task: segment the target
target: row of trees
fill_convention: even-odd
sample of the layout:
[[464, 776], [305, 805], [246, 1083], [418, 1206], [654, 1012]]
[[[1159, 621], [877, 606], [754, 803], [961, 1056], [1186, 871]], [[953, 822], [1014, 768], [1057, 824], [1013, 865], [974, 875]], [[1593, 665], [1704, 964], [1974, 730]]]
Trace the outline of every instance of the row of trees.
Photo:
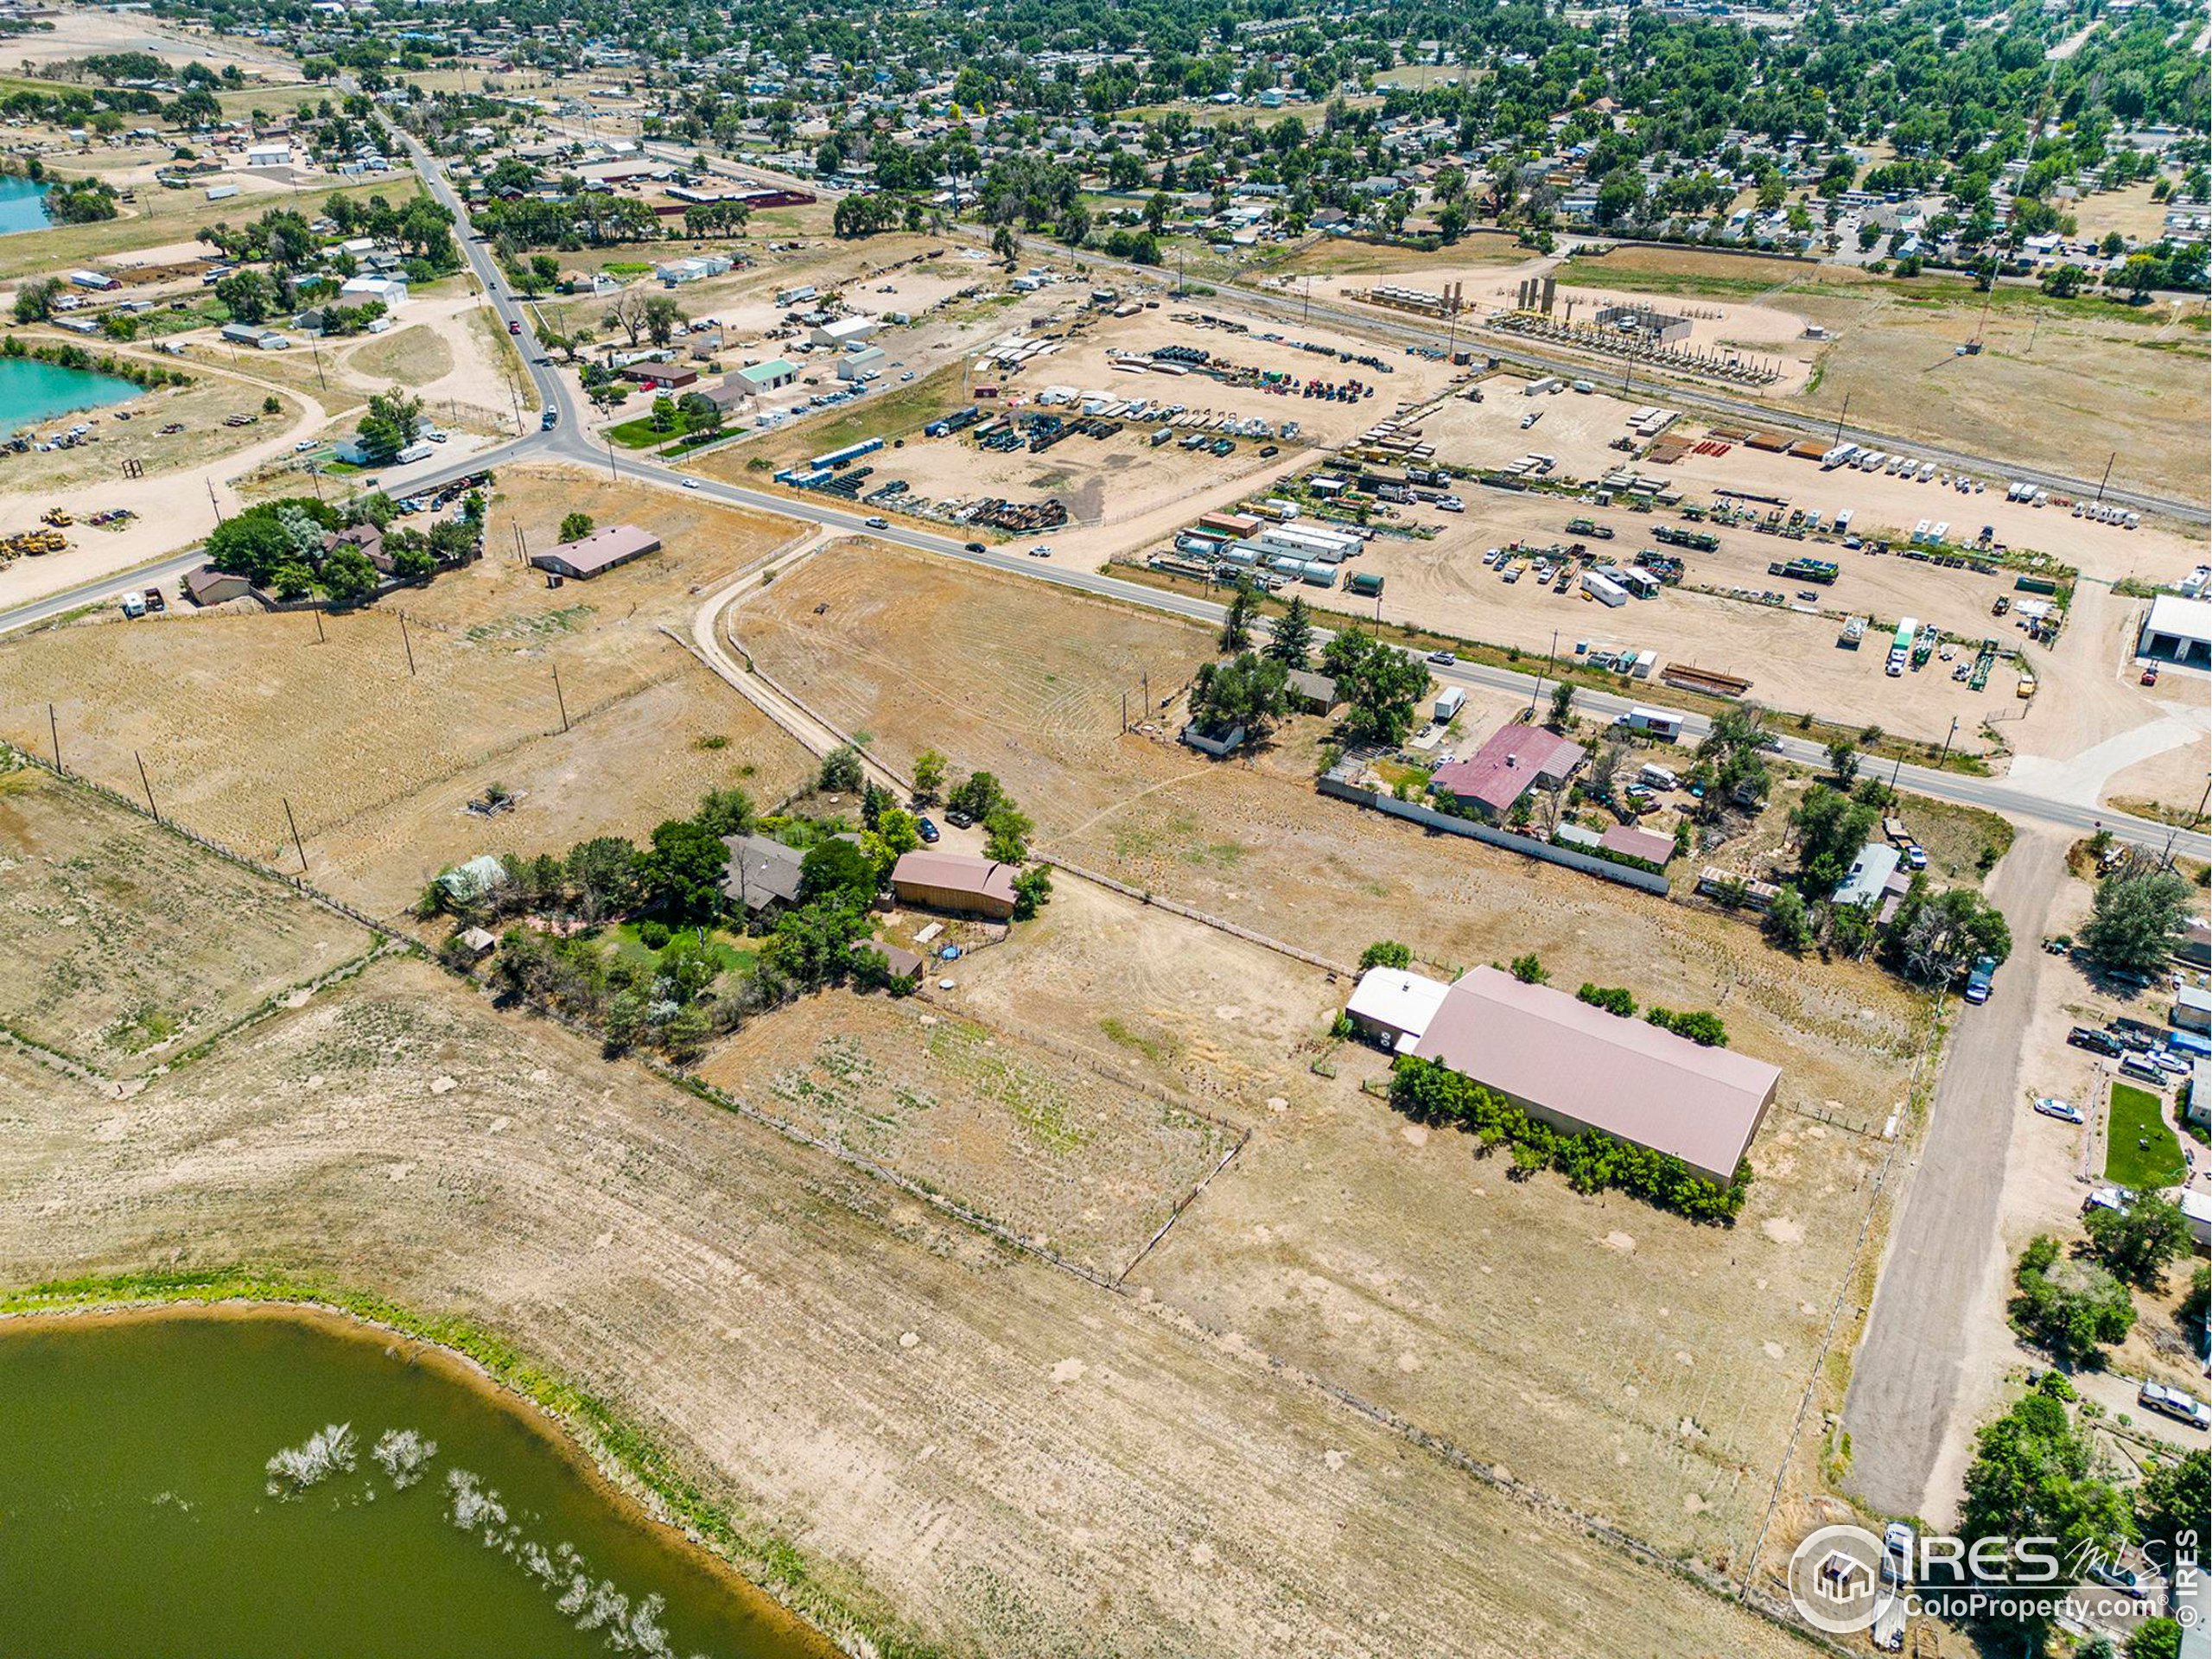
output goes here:
[[[2069, 1253], [2048, 1234], [2031, 1239], [2015, 1269], [2015, 1293], [2008, 1310], [2017, 1329], [2062, 1360], [2085, 1364], [2101, 1363], [2102, 1351], [2126, 1340], [2138, 1317], [2129, 1286], [2155, 1292], [2162, 1287], [2168, 1268], [2191, 1251], [2192, 1237], [2186, 1217], [2175, 1203], [2158, 1193], [2139, 1194], [2125, 1210], [2093, 1209], [2084, 1221], [2088, 1241]], [[2203, 1326], [2207, 1286], [2212, 1272], [2198, 1268], [2180, 1307], [2183, 1322]]]
[[395, 580], [409, 582], [427, 582], [438, 569], [471, 562], [480, 551], [484, 505], [480, 494], [471, 493], [458, 517], [435, 524], [428, 532], [392, 525], [396, 505], [381, 494], [358, 499], [342, 509], [312, 498], [289, 498], [257, 504], [226, 519], [207, 539], [207, 560], [218, 570], [241, 575], [285, 601], [321, 594], [340, 608], [361, 604], [374, 597], [385, 576], [358, 546], [330, 537], [358, 524], [379, 529]]
[[1508, 1099], [1442, 1065], [1414, 1056], [1402, 1056], [1392, 1065], [1391, 1102], [1397, 1109], [1423, 1123], [1455, 1125], [1474, 1134], [1486, 1150], [1510, 1146], [1516, 1179], [1548, 1166], [1563, 1174], [1578, 1192], [1618, 1188], [1694, 1219], [1730, 1223], [1740, 1213], [1752, 1176], [1748, 1162], [1740, 1162], [1731, 1182], [1724, 1187], [1693, 1173], [1681, 1160], [1592, 1129], [1569, 1135], [1533, 1117]]

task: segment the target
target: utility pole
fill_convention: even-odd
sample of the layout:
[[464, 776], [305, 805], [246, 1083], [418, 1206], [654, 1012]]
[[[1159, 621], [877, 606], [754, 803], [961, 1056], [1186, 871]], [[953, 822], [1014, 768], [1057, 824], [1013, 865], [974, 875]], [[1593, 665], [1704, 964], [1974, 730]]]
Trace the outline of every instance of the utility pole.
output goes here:
[[1847, 390], [1845, 396], [1842, 407], [1837, 421], [1834, 442], [1837, 445], [1840, 445], [1852, 393]]
[[318, 638], [318, 644], [327, 643], [321, 608], [317, 607], [312, 613], [315, 618]]
[[223, 513], [211, 478], [206, 481], [207, 489], [218, 526], [221, 525], [224, 522]]
[[611, 481], [619, 481], [613, 446], [610, 435], [607, 439], [607, 443]]
[[134, 759], [141, 775], [142, 784], [147, 797], [149, 810], [156, 823], [161, 823], [161, 817], [142, 758], [137, 751], [134, 750]]
[[58, 722], [54, 704], [49, 702], [48, 708], [50, 736], [52, 744], [54, 766], [57, 773], [63, 771], [58, 737]]
[[411, 643], [404, 612], [400, 610], [397, 613], [403, 639], [403, 643], [411, 677], [416, 675], [416, 670], [411, 650]]
[[303, 845], [288, 799], [280, 797], [300, 861], [303, 877], [308, 872], [308, 862], [305, 857]]
[[2111, 471], [2116, 461], [2117, 453], [2115, 449], [2108, 458], [2107, 463], [2097, 490], [2095, 500], [2101, 503], [2102, 495], [2108, 482]]
[[566, 714], [565, 704], [556, 664], [551, 664], [552, 679], [562, 722], [563, 734], [568, 734], [570, 728], [569, 718]]
[[1948, 758], [1948, 750], [1955, 736], [1960, 722], [1958, 716], [1953, 716], [1950, 730], [1944, 742], [1936, 768], [1938, 772], [1942, 771]]

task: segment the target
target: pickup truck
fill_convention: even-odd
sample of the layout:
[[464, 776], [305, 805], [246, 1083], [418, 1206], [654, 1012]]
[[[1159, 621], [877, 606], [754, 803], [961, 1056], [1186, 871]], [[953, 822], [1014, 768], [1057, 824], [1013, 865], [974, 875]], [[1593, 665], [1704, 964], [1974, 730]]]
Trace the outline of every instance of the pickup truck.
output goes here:
[[1986, 1002], [1991, 994], [1994, 974], [1998, 965], [1994, 958], [1986, 956], [1976, 960], [1970, 972], [1964, 995], [1967, 1002], [1978, 1005]]
[[2177, 1420], [2199, 1430], [2212, 1430], [2212, 1407], [2199, 1402], [2187, 1393], [2145, 1380], [2139, 1392], [2139, 1403], [2145, 1408]]

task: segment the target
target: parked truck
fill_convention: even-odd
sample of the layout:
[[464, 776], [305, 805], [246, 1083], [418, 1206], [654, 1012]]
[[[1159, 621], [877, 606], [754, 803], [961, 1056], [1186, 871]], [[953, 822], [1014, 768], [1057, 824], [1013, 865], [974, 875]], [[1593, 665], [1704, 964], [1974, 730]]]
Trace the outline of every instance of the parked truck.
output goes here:
[[1577, 518], [1568, 521], [1564, 529], [1568, 535], [1607, 540], [1615, 538], [1615, 531], [1611, 527], [1602, 524], [1586, 518]]
[[1616, 719], [1615, 724], [1633, 733], [1671, 743], [1679, 740], [1682, 732], [1682, 715], [1674, 712], [1635, 705]]
[[1466, 693], [1462, 687], [1452, 686], [1445, 689], [1435, 699], [1433, 710], [1434, 720], [1440, 723], [1448, 722], [1459, 714], [1465, 701]]

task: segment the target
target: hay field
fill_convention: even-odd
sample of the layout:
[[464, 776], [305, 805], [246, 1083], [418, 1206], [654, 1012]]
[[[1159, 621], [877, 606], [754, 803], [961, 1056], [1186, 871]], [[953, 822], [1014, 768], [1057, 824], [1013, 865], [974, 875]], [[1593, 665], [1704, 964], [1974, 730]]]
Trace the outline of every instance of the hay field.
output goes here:
[[269, 999], [357, 958], [373, 944], [370, 934], [281, 885], [209, 855], [181, 838], [96, 796], [25, 766], [0, 772], [0, 1025], [107, 1077], [139, 1077], [251, 1013]]
[[987, 1243], [874, 1181], [599, 1054], [555, 1027], [495, 1013], [422, 963], [389, 962], [335, 995], [242, 1034], [204, 1062], [97, 1112], [72, 1090], [22, 1089], [0, 1067], [0, 1103], [25, 1129], [0, 1138], [0, 1185], [22, 1200], [0, 1211], [0, 1276], [14, 1283], [80, 1272], [251, 1262], [332, 1278], [486, 1325], [645, 1426], [709, 1497], [737, 1510], [759, 1572], [768, 1538], [873, 1625], [962, 1651], [1159, 1658], [1196, 1652], [1504, 1659], [1540, 1652], [1681, 1659], [1765, 1659], [1802, 1651], [1795, 1639], [1675, 1575], [1648, 1567], [1508, 1497], [1269, 1364], [1267, 1355]]
[[1235, 1137], [1221, 1125], [1147, 1090], [1034, 1043], [912, 1001], [842, 994], [753, 1021], [702, 1065], [701, 1076], [757, 1109], [908, 1178], [1006, 1227], [1021, 1239], [1110, 1279], [1118, 1274], [1173, 1212], [1176, 1203], [1229, 1152]]
[[[316, 880], [381, 912], [410, 899], [446, 855], [483, 850], [491, 836], [457, 815], [461, 803], [495, 780], [531, 791], [547, 832], [569, 840], [606, 830], [637, 834], [709, 785], [743, 781], [762, 797], [778, 796], [804, 775], [798, 747], [658, 628], [664, 622], [688, 638], [694, 587], [714, 584], [785, 539], [788, 525], [673, 494], [556, 472], [503, 472], [481, 563], [353, 614], [315, 616], [223, 612], [82, 624], [21, 636], [0, 647], [0, 734], [34, 747], [47, 741], [47, 703], [54, 704], [67, 765], [116, 788], [138, 787], [134, 752], [143, 756], [163, 811], [251, 855], [296, 865], [283, 808], [289, 800]], [[645, 524], [665, 537], [664, 551], [596, 579], [553, 590], [515, 562], [510, 525], [520, 522], [532, 547], [550, 546], [562, 512]], [[564, 734], [552, 677], [556, 667], [572, 729]]]
[[923, 748], [937, 747], [961, 771], [991, 771], [1045, 830], [1058, 833], [1186, 769], [1188, 761], [1146, 738], [1121, 736], [1122, 697], [1127, 693], [1133, 724], [1141, 711], [1146, 675], [1154, 704], [1175, 696], [1212, 650], [1207, 632], [1107, 603], [1061, 595], [1037, 583], [864, 542], [843, 542], [828, 548], [734, 611], [729, 628], [766, 672], [849, 734], [868, 735], [874, 753], [903, 773]]

